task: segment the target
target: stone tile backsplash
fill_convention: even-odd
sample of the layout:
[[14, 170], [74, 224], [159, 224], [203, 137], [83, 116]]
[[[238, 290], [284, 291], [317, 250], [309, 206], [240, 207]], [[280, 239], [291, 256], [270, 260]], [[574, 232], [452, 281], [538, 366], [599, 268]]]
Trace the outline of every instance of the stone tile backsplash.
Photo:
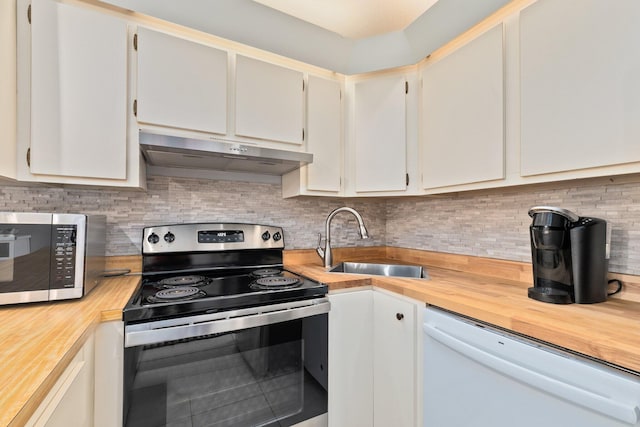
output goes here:
[[637, 182], [618, 183], [613, 180], [595, 179], [578, 181], [460, 193], [430, 198], [415, 198], [395, 199], [387, 202], [386, 245], [527, 262], [531, 262], [531, 257], [528, 227], [531, 221], [528, 212], [530, 207], [541, 205], [559, 206], [571, 210], [579, 215], [603, 218], [612, 225], [610, 271], [629, 274], [640, 275], [640, 187]]
[[365, 220], [371, 239], [359, 240], [355, 218], [348, 214], [339, 214], [332, 222], [332, 245], [337, 246], [364, 246], [385, 245], [385, 200], [368, 201], [332, 198], [316, 198], [282, 199], [280, 185], [229, 181], [218, 181], [158, 176], [148, 177], [148, 191], [113, 189], [89, 189], [78, 187], [57, 187], [0, 185], [0, 210], [10, 211], [59, 212], [73, 212], [89, 214], [105, 214], [107, 218], [107, 255], [140, 254], [142, 230], [145, 226], [195, 222], [240, 222], [266, 224], [280, 226], [284, 229], [286, 249], [311, 248], [316, 246], [319, 232], [324, 233], [324, 222], [327, 215], [335, 208], [346, 205], [353, 207], [361, 213]]
[[637, 182], [613, 182], [603, 179], [458, 193], [444, 196], [377, 199], [348, 199], [313, 197], [281, 199], [281, 185], [271, 184], [153, 176], [148, 178], [148, 190], [90, 189], [80, 187], [16, 186], [9, 184], [0, 184], [0, 210], [19, 211], [99, 213], [107, 215], [107, 251], [109, 255], [139, 254], [142, 228], [146, 226], [192, 222], [244, 222], [277, 225], [284, 228], [286, 248], [291, 249], [316, 247], [318, 232], [324, 233], [324, 221], [330, 211], [344, 205], [354, 207], [362, 214], [371, 236], [368, 240], [359, 240], [354, 217], [348, 214], [337, 215], [332, 223], [333, 246], [363, 246], [386, 245], [530, 262], [528, 227], [531, 221], [526, 212], [533, 205], [552, 205], [566, 208], [584, 216], [605, 218], [613, 226], [610, 271], [640, 275], [640, 187]]

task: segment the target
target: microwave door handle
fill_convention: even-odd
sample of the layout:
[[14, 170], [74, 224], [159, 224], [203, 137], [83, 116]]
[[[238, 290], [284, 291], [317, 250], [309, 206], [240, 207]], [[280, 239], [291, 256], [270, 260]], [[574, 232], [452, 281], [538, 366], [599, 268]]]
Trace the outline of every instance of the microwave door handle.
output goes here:
[[327, 301], [298, 308], [285, 309], [257, 314], [220, 319], [198, 323], [153, 329], [135, 330], [125, 331], [125, 348], [158, 343], [213, 334], [230, 332], [308, 317], [329, 312], [330, 308], [330, 303]]

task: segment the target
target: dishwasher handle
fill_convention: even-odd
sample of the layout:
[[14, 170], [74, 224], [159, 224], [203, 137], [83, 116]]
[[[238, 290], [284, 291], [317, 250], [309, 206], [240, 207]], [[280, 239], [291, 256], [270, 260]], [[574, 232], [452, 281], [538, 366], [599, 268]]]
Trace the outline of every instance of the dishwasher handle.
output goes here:
[[424, 323], [423, 328], [425, 333], [440, 343], [461, 354], [493, 370], [555, 396], [631, 425], [636, 425], [638, 421], [638, 413], [640, 409], [632, 404], [619, 402], [607, 397], [548, 376], [543, 373], [521, 366], [469, 344], [431, 325]]

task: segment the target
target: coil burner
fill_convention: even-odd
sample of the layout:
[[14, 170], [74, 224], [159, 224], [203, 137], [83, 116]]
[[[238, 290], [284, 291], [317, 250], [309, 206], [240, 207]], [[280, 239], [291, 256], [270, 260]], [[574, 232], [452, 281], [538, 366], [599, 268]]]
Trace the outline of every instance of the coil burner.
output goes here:
[[300, 286], [301, 282], [299, 279], [291, 277], [270, 276], [258, 279], [251, 284], [250, 286], [255, 289], [283, 289], [292, 288]]
[[161, 302], [169, 302], [184, 301], [199, 298], [205, 296], [206, 294], [196, 287], [190, 286], [180, 286], [178, 287], [174, 287], [161, 290], [152, 295], [147, 298], [148, 302], [154, 303]]
[[262, 269], [259, 269], [252, 272], [251, 271], [251, 276], [258, 278], [268, 277], [273, 276], [279, 276], [282, 272], [282, 270], [274, 268], [266, 268]]
[[158, 281], [158, 285], [166, 287], [184, 287], [203, 286], [208, 284], [210, 280], [203, 276], [199, 275], [188, 275], [184, 276], [178, 276], [166, 278]]

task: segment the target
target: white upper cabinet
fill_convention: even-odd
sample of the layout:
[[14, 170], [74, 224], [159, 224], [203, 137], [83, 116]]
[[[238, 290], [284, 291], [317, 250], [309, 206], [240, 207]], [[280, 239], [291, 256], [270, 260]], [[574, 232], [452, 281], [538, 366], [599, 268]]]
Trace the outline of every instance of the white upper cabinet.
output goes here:
[[145, 28], [139, 27], [137, 35], [137, 114], [138, 122], [156, 125], [220, 134], [224, 135], [227, 131], [227, 94], [228, 56], [227, 52], [206, 45]]
[[356, 82], [354, 86], [354, 159], [349, 165], [355, 169], [355, 189], [356, 193], [376, 192], [405, 191], [407, 186], [406, 148], [406, 79], [404, 75], [394, 75], [372, 78]]
[[282, 181], [283, 197], [289, 197], [303, 195], [339, 195], [342, 189], [343, 151], [342, 138], [343, 132], [341, 82], [309, 74], [307, 82], [307, 106], [306, 151], [313, 154], [313, 163], [284, 175]]
[[521, 119], [521, 174], [525, 176], [621, 164], [640, 161], [640, 54], [640, 3], [636, 0], [583, 0], [577, 3], [570, 0], [540, 0], [522, 11], [520, 17]]
[[16, 92], [16, 38], [17, 34], [16, 17], [16, 2], [0, 1], [0, 95], [0, 140], [0, 172], [0, 176], [15, 179], [16, 175]]
[[341, 89], [340, 82], [309, 75], [307, 93], [307, 151], [314, 154], [313, 163], [307, 166], [307, 190], [334, 192], [339, 192], [341, 188], [342, 152], [342, 126]]
[[127, 180], [127, 85], [128, 79], [127, 58], [127, 23], [121, 19], [86, 8], [49, 0], [32, 0], [31, 25], [30, 170], [30, 174], [35, 174], [122, 180]]
[[503, 55], [503, 25], [499, 24], [433, 64], [426, 65], [422, 73], [421, 152], [422, 182], [423, 188], [427, 189], [501, 179], [505, 178], [505, 167]]
[[235, 114], [235, 134], [239, 136], [255, 138], [301, 145], [303, 141], [304, 105], [304, 81], [302, 72], [241, 55], [236, 55]]

